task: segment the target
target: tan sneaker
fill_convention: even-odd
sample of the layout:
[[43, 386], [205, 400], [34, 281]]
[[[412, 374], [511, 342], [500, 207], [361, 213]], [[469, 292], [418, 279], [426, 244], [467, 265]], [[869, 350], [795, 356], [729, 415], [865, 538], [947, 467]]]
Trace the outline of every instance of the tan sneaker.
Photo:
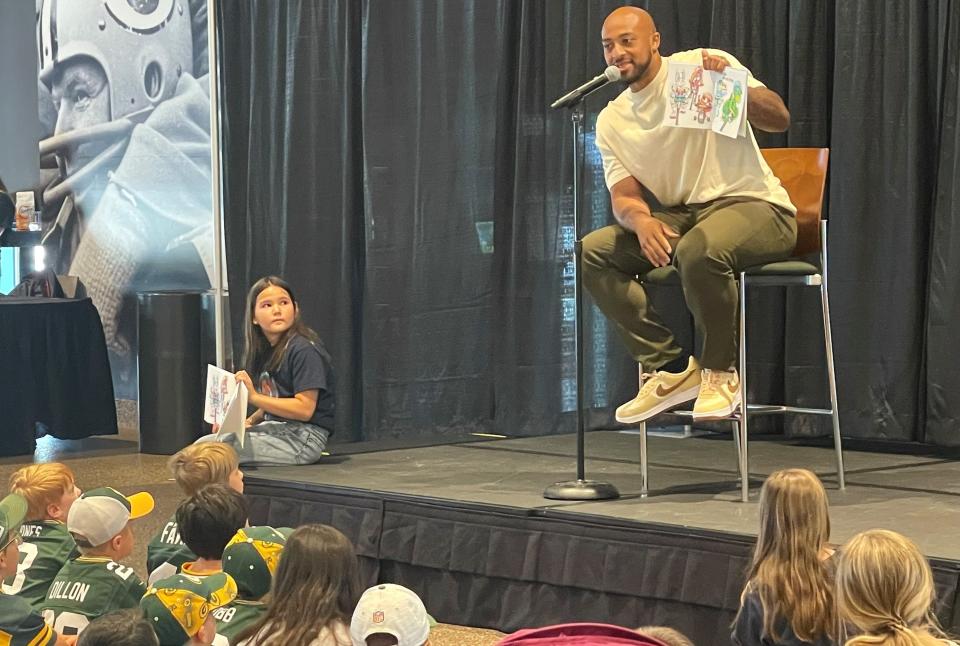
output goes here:
[[701, 421], [721, 419], [731, 416], [741, 403], [741, 396], [740, 381], [736, 371], [720, 371], [704, 369], [701, 382], [700, 390], [693, 409], [693, 419]]
[[628, 424], [644, 421], [672, 408], [696, 398], [700, 391], [701, 371], [696, 359], [690, 356], [687, 369], [680, 373], [655, 372], [644, 376], [638, 395], [632, 400], [620, 406], [616, 411], [615, 417], [617, 421]]

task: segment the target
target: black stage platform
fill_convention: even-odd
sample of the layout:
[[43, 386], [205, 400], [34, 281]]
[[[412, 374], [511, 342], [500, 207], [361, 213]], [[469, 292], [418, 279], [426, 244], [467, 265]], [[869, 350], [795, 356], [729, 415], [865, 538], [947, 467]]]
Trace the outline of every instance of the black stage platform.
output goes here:
[[699, 645], [728, 644], [728, 626], [735, 613], [757, 523], [756, 495], [765, 475], [778, 468], [802, 465], [817, 472], [829, 490], [834, 542], [867, 528], [884, 527], [910, 535], [932, 560], [940, 594], [940, 618], [947, 629], [960, 630], [960, 531], [960, 462], [938, 456], [846, 451], [847, 490], [837, 491], [832, 449], [779, 441], [751, 441], [752, 502], [740, 504], [734, 450], [728, 435], [679, 439], [655, 437], [649, 439], [651, 496], [639, 498], [638, 436], [614, 431], [590, 433], [587, 438], [587, 477], [611, 481], [621, 490], [621, 500], [602, 502], [556, 502], [541, 498], [544, 486], [574, 476], [575, 435], [480, 441], [411, 448], [391, 448], [380, 445], [342, 445], [321, 463], [309, 466], [263, 468], [247, 472], [246, 489], [252, 504], [252, 522], [283, 526], [322, 521], [342, 529], [356, 544], [366, 584], [388, 580], [415, 588], [438, 621], [511, 631], [520, 627], [578, 620], [602, 621], [624, 625], [668, 624], [684, 631]]

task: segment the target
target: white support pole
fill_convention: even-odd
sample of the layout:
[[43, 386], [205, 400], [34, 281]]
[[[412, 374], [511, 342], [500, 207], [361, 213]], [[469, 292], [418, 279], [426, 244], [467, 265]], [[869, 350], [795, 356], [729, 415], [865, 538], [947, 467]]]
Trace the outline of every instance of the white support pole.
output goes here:
[[215, 246], [214, 267], [214, 304], [216, 339], [216, 360], [219, 367], [226, 368], [226, 349], [229, 342], [229, 335], [225, 327], [224, 304], [225, 298], [228, 294], [224, 272], [225, 258], [225, 247], [223, 237], [224, 228], [223, 224], [221, 156], [219, 77], [216, 25], [217, 21], [217, 0], [207, 0], [208, 62], [210, 90], [210, 115], [212, 210], [214, 221], [214, 241]]

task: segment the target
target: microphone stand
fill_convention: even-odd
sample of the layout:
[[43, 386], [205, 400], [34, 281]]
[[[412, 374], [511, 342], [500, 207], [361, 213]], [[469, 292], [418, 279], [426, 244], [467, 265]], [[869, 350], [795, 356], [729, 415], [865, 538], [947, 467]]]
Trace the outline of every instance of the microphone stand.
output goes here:
[[577, 433], [577, 476], [575, 480], [557, 482], [547, 487], [543, 494], [544, 498], [558, 500], [605, 500], [619, 498], [620, 494], [612, 483], [585, 479], [585, 420], [583, 352], [582, 299], [581, 269], [582, 261], [582, 243], [580, 237], [580, 213], [581, 209], [580, 186], [583, 165], [580, 144], [583, 134], [583, 97], [572, 106], [570, 113], [573, 138], [573, 224], [574, 234], [575, 338]]

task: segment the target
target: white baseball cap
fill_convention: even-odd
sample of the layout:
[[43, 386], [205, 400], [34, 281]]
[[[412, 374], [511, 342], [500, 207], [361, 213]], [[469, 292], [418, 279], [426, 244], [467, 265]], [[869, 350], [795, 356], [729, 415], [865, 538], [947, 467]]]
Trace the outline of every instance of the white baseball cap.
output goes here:
[[416, 593], [402, 586], [394, 584], [382, 584], [368, 589], [362, 595], [353, 614], [350, 627], [350, 633], [354, 646], [366, 646], [366, 640], [369, 636], [382, 633], [394, 636], [397, 640], [398, 646], [422, 646], [428, 638], [431, 626], [434, 622], [427, 612], [423, 603]]
[[144, 516], [151, 512], [154, 507], [154, 500], [148, 492], [140, 492], [127, 497], [111, 487], [102, 487], [85, 492], [71, 505], [67, 518], [67, 531], [85, 538], [94, 548], [102, 545], [121, 532], [130, 520]]

